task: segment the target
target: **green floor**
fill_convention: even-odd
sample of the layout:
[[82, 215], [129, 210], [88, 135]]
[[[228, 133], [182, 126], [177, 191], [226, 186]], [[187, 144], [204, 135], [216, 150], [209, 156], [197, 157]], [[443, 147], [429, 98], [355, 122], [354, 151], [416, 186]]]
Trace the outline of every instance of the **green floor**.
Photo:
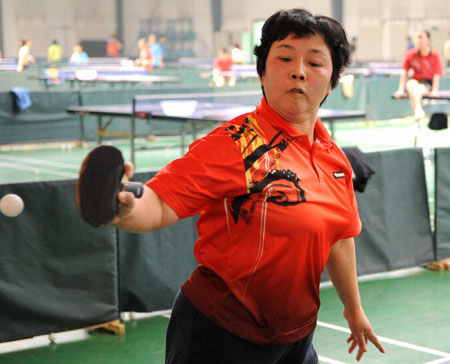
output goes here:
[[[0, 146], [0, 166], [2, 171], [0, 175], [0, 183], [9, 183], [48, 180], [76, 178], [81, 162], [90, 149], [96, 145], [93, 142], [86, 146], [82, 147], [74, 143], [57, 143], [50, 145]], [[336, 141], [340, 147], [351, 146], [358, 146], [363, 152], [413, 147], [414, 132], [410, 118], [382, 121], [367, 121], [336, 124]], [[142, 139], [137, 142], [136, 165], [137, 170], [146, 170], [159, 169], [173, 159], [181, 155], [179, 137], [158, 137], [153, 141]], [[435, 147], [450, 147], [450, 129], [437, 132], [425, 128], [424, 135], [427, 145]], [[126, 160], [130, 160], [129, 142], [125, 140], [117, 140], [113, 143], [121, 149]]]
[[[403, 277], [380, 279], [360, 282], [361, 295], [366, 313], [386, 349], [386, 354], [379, 354], [372, 345], [360, 363], [394, 364], [407, 364], [444, 363], [446, 357], [450, 362], [450, 347], [448, 318], [450, 317], [450, 271], [434, 272], [418, 269]], [[113, 335], [103, 331], [91, 331], [88, 338], [81, 341], [59, 344], [58, 342], [37, 348], [12, 352], [0, 355], [0, 363], [15, 364], [162, 364], [164, 360], [164, 347], [165, 335], [168, 319], [164, 317], [155, 317], [126, 322], [126, 332], [124, 336]], [[333, 287], [326, 287], [321, 290], [322, 304], [319, 315], [319, 325], [316, 330], [314, 342], [322, 363], [356, 363], [355, 356], [347, 353], [346, 339], [349, 334], [337, 330], [347, 328], [346, 323], [342, 316], [342, 306]], [[0, 344], [0, 348], [8, 344]]]

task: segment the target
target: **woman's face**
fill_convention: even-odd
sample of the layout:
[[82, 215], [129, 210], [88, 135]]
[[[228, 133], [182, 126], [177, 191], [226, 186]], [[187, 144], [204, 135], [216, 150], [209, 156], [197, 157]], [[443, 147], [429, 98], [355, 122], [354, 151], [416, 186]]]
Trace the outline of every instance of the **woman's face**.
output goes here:
[[425, 51], [429, 45], [429, 39], [427, 35], [424, 31], [416, 31], [414, 35], [414, 44], [416, 48], [417, 49], [421, 51], [423, 50]]
[[331, 92], [332, 60], [330, 51], [321, 35], [310, 35], [300, 38], [296, 38], [291, 34], [287, 38], [273, 43], [267, 57], [265, 70], [261, 80], [267, 101], [271, 108], [287, 121], [296, 125], [305, 121], [315, 121], [320, 104], [326, 96]]

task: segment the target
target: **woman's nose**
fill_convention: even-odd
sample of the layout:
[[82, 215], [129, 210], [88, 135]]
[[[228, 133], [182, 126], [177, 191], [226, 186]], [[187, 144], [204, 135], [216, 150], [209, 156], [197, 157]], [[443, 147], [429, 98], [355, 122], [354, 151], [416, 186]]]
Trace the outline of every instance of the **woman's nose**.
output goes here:
[[304, 71], [304, 66], [301, 64], [297, 64], [292, 71], [291, 76], [291, 78], [295, 80], [297, 79], [302, 80], [302, 81], [306, 79], [306, 75]]
[[293, 73], [291, 74], [291, 78], [295, 80], [296, 79], [303, 80], [301, 81], [305, 80], [305, 75], [303, 74], [297, 73], [299, 74]]

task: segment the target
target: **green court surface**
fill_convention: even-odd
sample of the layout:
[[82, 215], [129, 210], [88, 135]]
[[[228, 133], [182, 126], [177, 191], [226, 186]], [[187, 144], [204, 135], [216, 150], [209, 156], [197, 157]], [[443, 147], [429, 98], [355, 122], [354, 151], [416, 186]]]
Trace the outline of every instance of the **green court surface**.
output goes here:
[[[6, 145], [0, 146], [0, 183], [30, 182], [37, 181], [76, 178], [82, 161], [88, 152], [94, 147], [95, 143], [82, 146], [78, 143], [72, 142], [35, 145]], [[357, 146], [364, 152], [414, 147], [414, 131], [412, 118], [404, 118], [382, 121], [340, 122], [336, 124], [336, 141], [339, 146]], [[138, 171], [159, 169], [173, 159], [181, 156], [180, 138], [176, 136], [168, 137], [159, 136], [154, 140], [142, 139], [137, 141], [136, 165]], [[431, 147], [449, 147], [450, 130], [436, 131], [424, 128], [424, 144]], [[130, 161], [130, 149], [128, 140], [115, 140], [107, 142], [118, 147], [123, 153], [125, 159]]]
[[[450, 315], [450, 283], [450, 271], [433, 272], [417, 268], [360, 281], [361, 296], [366, 313], [386, 350], [386, 354], [380, 354], [370, 343], [369, 350], [362, 358], [361, 363], [394, 364], [429, 364], [448, 363], [450, 359], [450, 348], [448, 319]], [[164, 363], [165, 333], [168, 322], [168, 315], [126, 321], [126, 335], [113, 335], [103, 331], [90, 331], [81, 339], [72, 333], [74, 342], [64, 342], [63, 334], [56, 334], [54, 343], [49, 344], [47, 337], [39, 337], [42, 343], [40, 347], [11, 352], [5, 352], [8, 343], [0, 344], [0, 363], [15, 364], [125, 364], [160, 364]], [[319, 315], [318, 326], [315, 333], [314, 344], [319, 355], [320, 363], [340, 364], [345, 363], [356, 363], [355, 354], [348, 355], [346, 340], [348, 336], [346, 323], [342, 315], [342, 306], [333, 287], [327, 286], [321, 289], [322, 304]]]

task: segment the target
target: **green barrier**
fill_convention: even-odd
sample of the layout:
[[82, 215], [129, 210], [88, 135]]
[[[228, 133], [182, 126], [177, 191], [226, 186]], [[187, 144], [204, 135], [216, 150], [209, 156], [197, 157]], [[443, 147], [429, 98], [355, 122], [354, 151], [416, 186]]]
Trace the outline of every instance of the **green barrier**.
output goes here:
[[450, 167], [450, 148], [437, 148], [435, 151], [435, 187], [436, 191], [435, 230], [436, 254], [436, 259], [440, 260], [450, 256]]
[[32, 92], [30, 96], [32, 104], [28, 109], [18, 112], [14, 110], [13, 103], [13, 98], [9, 92], [0, 93], [0, 144], [20, 143], [29, 142], [39, 142], [67, 140], [80, 140], [80, 126], [77, 116], [66, 113], [66, 108], [71, 105], [79, 105], [79, 94], [75, 91]]
[[365, 110], [367, 101], [367, 84], [368, 80], [364, 79], [356, 78], [353, 83], [353, 97], [345, 97], [342, 89], [342, 85], [340, 82], [337, 86], [327, 98], [324, 104], [323, 103], [323, 108], [337, 109], [352, 110]]
[[429, 215], [427, 192], [422, 152], [419, 148], [370, 153], [366, 155], [369, 163], [376, 170], [376, 174], [372, 176], [364, 193], [357, 193], [358, 204], [363, 228], [362, 232], [356, 239], [356, 244], [359, 274], [364, 274], [387, 271], [423, 265], [434, 259], [434, 252]]
[[[358, 275], [369, 274], [425, 265], [434, 259], [434, 245], [431, 232], [423, 156], [421, 148], [367, 153], [366, 157], [369, 164], [377, 171], [368, 182], [366, 189], [363, 193], [356, 192], [360, 216], [363, 226], [362, 232], [355, 238]], [[321, 280], [328, 280], [329, 276], [325, 271]]]
[[[198, 237], [195, 224], [196, 224], [197, 216], [177, 221], [174, 225], [161, 230], [139, 234], [128, 233], [123, 231], [119, 231], [120, 293], [120, 311], [150, 312], [155, 310], [168, 309], [172, 306], [173, 299], [180, 287], [187, 279], [198, 264], [193, 253], [193, 246]], [[133, 180], [144, 182], [150, 179], [156, 172], [137, 173]]]
[[61, 181], [0, 185], [0, 198], [11, 192], [22, 197], [25, 205], [24, 211], [14, 219], [0, 214], [0, 321], [2, 326], [0, 332], [0, 342], [10, 341], [40, 335], [82, 328], [119, 319], [117, 246], [115, 229], [110, 227], [97, 229], [92, 228], [81, 220], [75, 205], [75, 180]]

